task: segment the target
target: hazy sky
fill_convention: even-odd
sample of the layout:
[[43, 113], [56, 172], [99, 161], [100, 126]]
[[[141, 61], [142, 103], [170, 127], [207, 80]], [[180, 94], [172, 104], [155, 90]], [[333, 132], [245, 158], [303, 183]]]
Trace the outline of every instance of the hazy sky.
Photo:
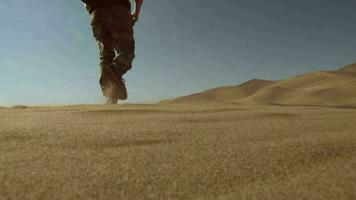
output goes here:
[[[148, 102], [188, 94], [210, 88], [227, 85], [235, 85], [253, 78], [276, 80], [310, 71], [335, 69], [344, 65], [356, 62], [356, 0], [204, 0], [145, 0], [141, 20], [135, 28], [137, 56], [133, 68], [126, 77], [130, 102]], [[103, 98], [98, 84], [99, 71], [98, 64], [98, 52], [96, 44], [92, 37], [89, 16], [83, 8], [80, 0], [0, 0], [0, 107], [18, 104], [36, 105], [43, 104], [64, 104], [101, 103]]]

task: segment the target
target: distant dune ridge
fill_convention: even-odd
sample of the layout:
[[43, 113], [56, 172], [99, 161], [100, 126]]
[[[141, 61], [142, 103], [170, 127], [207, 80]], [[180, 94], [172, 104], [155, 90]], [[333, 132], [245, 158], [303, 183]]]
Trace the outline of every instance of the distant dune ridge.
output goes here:
[[296, 76], [287, 79], [276, 81], [271, 81], [255, 79], [246, 82], [240, 85], [223, 87], [213, 89], [187, 96], [179, 97], [174, 99], [162, 101], [161, 103], [171, 104], [192, 103], [231, 103], [254, 104], [271, 104], [294, 105], [310, 105], [333, 106], [356, 106], [356, 63], [347, 66], [335, 71], [322, 71], [309, 73]]

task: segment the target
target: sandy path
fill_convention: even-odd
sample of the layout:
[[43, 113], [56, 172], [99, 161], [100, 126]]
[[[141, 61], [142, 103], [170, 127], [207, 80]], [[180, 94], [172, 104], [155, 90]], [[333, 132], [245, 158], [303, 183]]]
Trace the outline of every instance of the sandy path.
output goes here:
[[96, 106], [14, 109], [0, 109], [0, 199], [220, 199], [356, 199], [356, 110], [315, 107], [241, 106], [235, 105], [194, 107], [172, 106], [143, 106], [104, 107]]

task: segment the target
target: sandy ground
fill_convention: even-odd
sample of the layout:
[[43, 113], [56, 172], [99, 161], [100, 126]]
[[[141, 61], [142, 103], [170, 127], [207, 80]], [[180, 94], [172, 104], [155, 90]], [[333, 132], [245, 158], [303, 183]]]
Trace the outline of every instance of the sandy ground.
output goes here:
[[336, 199], [356, 199], [356, 110], [320, 107], [243, 106], [239, 105], [208, 105], [199, 107], [166, 105], [129, 105], [116, 107], [94, 106], [81, 106], [73, 107], [0, 109], [0, 199], [199, 199]]

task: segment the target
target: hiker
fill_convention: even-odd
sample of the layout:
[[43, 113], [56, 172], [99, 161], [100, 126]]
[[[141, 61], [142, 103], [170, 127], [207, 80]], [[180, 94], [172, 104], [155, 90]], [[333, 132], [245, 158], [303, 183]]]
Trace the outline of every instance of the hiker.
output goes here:
[[135, 9], [132, 14], [130, 0], [82, 0], [85, 4], [87, 10], [91, 16], [91, 23], [93, 34], [98, 44], [100, 52], [100, 63], [101, 75], [99, 80], [103, 95], [106, 97], [106, 104], [117, 104], [119, 100], [127, 100], [127, 93], [125, 83], [122, 76], [129, 70], [131, 69], [133, 60], [135, 56], [134, 52], [135, 46], [133, 32], [133, 27], [139, 18], [143, 0], [135, 0]]

